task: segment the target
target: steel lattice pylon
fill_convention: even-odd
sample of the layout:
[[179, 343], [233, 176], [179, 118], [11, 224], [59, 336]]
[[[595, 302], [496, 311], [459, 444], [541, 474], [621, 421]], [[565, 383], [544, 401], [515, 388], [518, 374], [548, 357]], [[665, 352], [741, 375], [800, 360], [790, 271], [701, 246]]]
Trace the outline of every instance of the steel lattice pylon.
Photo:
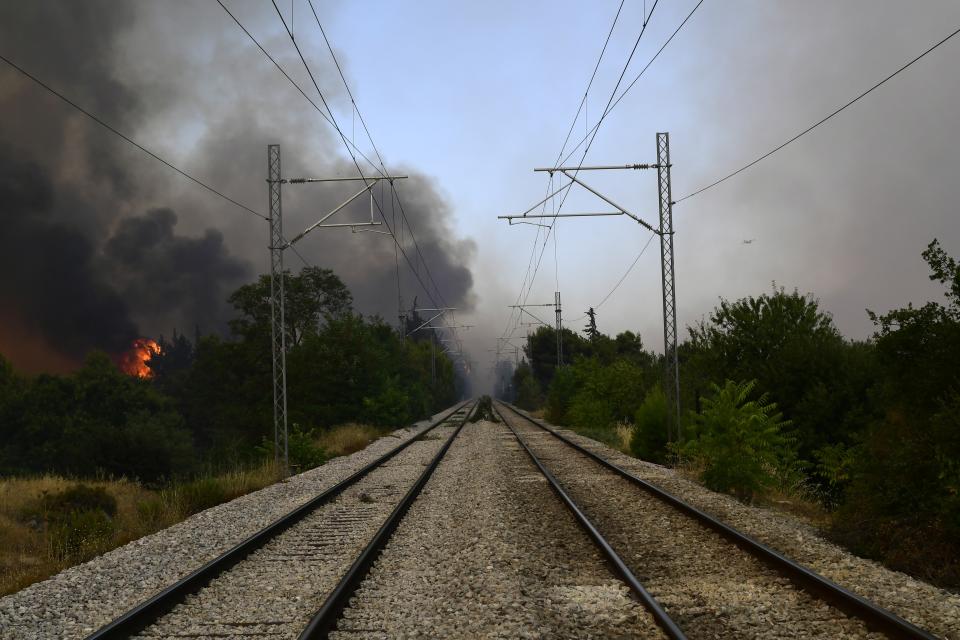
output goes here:
[[274, 441], [275, 461], [280, 466], [282, 450], [282, 463], [285, 475], [289, 469], [287, 428], [286, 368], [285, 363], [286, 347], [284, 278], [283, 250], [285, 243], [282, 230], [281, 189], [282, 180], [280, 150], [280, 145], [268, 145], [268, 174], [270, 243], [271, 283], [272, 374], [273, 378], [274, 422]]
[[669, 133], [658, 133], [656, 137], [657, 143], [657, 165], [659, 192], [660, 233], [663, 303], [665, 375], [664, 388], [672, 413], [670, 429], [674, 431], [679, 442], [680, 436], [680, 399], [679, 368], [677, 348], [678, 338], [676, 312], [676, 299], [674, 262], [674, 236], [672, 212], [672, 193], [670, 172]]

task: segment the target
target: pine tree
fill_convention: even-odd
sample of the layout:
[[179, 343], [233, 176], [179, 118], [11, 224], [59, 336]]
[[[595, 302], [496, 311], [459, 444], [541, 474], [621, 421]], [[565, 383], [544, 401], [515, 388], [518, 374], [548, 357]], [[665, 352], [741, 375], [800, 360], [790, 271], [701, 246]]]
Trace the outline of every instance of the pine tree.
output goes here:
[[596, 323], [596, 312], [592, 306], [586, 313], [589, 319], [588, 324], [584, 330], [588, 338], [592, 341], [596, 339], [599, 334]]

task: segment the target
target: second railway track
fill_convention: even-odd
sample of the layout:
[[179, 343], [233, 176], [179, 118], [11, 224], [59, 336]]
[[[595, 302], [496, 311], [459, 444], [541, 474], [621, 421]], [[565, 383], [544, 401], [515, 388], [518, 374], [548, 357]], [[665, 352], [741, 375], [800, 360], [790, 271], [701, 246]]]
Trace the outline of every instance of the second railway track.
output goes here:
[[709, 523], [708, 517], [671, 496], [658, 495], [651, 487], [529, 417], [509, 406], [501, 405], [498, 411], [530, 453], [557, 480], [557, 490], [568, 494], [572, 508], [579, 508], [624, 565], [625, 571], [635, 576], [652, 597], [652, 605], [662, 607], [668, 618], [660, 624], [672, 637], [707, 638], [935, 638], [929, 633], [801, 567], [774, 557], [778, 554], [716, 521]]
[[322, 637], [322, 631], [311, 633], [318, 610], [322, 610], [353, 566], [355, 558], [390, 521], [402, 518], [401, 508], [416, 499], [416, 488], [423, 485], [476, 405], [466, 402], [417, 435], [327, 491], [310, 504], [300, 508], [135, 609], [90, 636], [91, 640], [134, 637], [147, 638], [206, 637], [281, 638]]

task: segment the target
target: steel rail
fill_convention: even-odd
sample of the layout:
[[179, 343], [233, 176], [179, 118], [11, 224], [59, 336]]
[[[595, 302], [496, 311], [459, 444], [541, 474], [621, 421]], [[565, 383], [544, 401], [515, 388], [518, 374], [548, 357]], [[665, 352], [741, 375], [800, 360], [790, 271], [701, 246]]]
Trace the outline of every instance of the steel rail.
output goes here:
[[453, 433], [415, 483], [408, 491], [368, 544], [361, 552], [299, 636], [298, 640], [325, 639], [335, 627], [343, 611], [358, 588], [414, 501], [415, 501], [469, 418], [478, 405], [479, 401], [475, 401], [473, 406], [468, 410]]
[[504, 418], [494, 405], [493, 409], [524, 449], [532, 461], [549, 483], [554, 491], [573, 514], [578, 522], [613, 566], [616, 572], [648, 610], [668, 637], [674, 640], [686, 640], [686, 636], [675, 622], [643, 585], [600, 532], [563, 488], [557, 480], [533, 452], [519, 433]]
[[498, 401], [522, 418], [541, 428], [571, 447], [706, 526], [720, 534], [738, 546], [780, 572], [796, 584], [836, 607], [863, 620], [868, 626], [872, 626], [895, 638], [938, 640], [936, 636], [872, 602], [790, 559], [775, 550], [664, 490], [644, 480], [575, 442], [510, 404]]
[[187, 595], [197, 592], [218, 576], [323, 505], [329, 502], [366, 475], [445, 422], [470, 402], [464, 401], [412, 437], [297, 508], [245, 539], [220, 555], [88, 636], [86, 640], [111, 640], [130, 637], [147, 627], [184, 600]]

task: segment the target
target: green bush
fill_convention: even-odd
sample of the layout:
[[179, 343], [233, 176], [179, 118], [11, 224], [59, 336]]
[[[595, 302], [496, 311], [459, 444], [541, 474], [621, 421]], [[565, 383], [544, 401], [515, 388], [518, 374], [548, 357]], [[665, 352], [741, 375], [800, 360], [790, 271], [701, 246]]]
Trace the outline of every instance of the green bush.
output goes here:
[[577, 370], [573, 365], [559, 369], [555, 374], [549, 388], [546, 403], [547, 410], [546, 417], [552, 424], [565, 425], [569, 423], [568, 413], [571, 401], [576, 391], [578, 384]]
[[76, 484], [59, 493], [42, 496], [40, 507], [40, 515], [45, 523], [52, 555], [57, 558], [64, 559], [81, 557], [99, 548], [113, 536], [116, 530], [113, 518], [117, 515], [117, 500], [102, 487], [93, 487], [82, 484]]
[[666, 397], [659, 383], [648, 391], [643, 402], [635, 415], [635, 423], [631, 440], [631, 452], [636, 456], [642, 459], [660, 463], [666, 462], [668, 458], [667, 443], [669, 416]]
[[567, 413], [570, 424], [575, 427], [613, 430], [618, 423], [632, 422], [644, 396], [645, 388], [643, 371], [637, 364], [625, 359], [618, 359], [607, 365], [603, 364], [598, 358], [580, 359], [573, 367], [578, 382]]
[[79, 510], [71, 511], [51, 522], [48, 529], [48, 534], [54, 557], [67, 558], [82, 556], [99, 548], [112, 538], [116, 529], [113, 519], [102, 510], [98, 508], [90, 510]]
[[[317, 443], [318, 434], [314, 430], [304, 429], [297, 423], [293, 423], [288, 433], [288, 440], [287, 451], [291, 467], [297, 471], [303, 471], [314, 468], [323, 464], [332, 457]], [[265, 438], [257, 448], [260, 455], [265, 459], [272, 459], [274, 455], [274, 442]]]
[[48, 519], [66, 518], [70, 514], [74, 512], [91, 511], [99, 510], [109, 517], [114, 517], [117, 512], [117, 500], [103, 488], [80, 484], [76, 484], [59, 493], [42, 496], [42, 507]]
[[204, 476], [181, 484], [173, 489], [176, 493], [176, 499], [183, 514], [191, 514], [199, 512], [227, 501], [230, 497], [222, 483], [212, 476]]
[[776, 404], [767, 401], [766, 394], [756, 400], [748, 399], [755, 386], [755, 381], [739, 382], [728, 380], [723, 387], [713, 384], [713, 396], [702, 399], [703, 411], [694, 418], [695, 435], [679, 447], [681, 455], [693, 461], [701, 470], [701, 480], [711, 489], [730, 493], [743, 500], [751, 500], [755, 494], [778, 484], [785, 484], [794, 476], [796, 455], [792, 439], [782, 431], [790, 422], [781, 420], [782, 415], [776, 411]]

